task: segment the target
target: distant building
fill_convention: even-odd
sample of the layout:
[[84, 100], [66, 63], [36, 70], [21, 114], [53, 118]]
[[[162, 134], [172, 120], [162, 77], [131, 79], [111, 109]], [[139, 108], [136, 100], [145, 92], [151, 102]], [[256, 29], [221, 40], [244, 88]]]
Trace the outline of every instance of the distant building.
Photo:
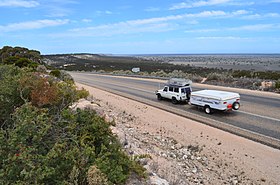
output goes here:
[[138, 67], [136, 68], [132, 68], [132, 72], [136, 73], [140, 72], [140, 68]]

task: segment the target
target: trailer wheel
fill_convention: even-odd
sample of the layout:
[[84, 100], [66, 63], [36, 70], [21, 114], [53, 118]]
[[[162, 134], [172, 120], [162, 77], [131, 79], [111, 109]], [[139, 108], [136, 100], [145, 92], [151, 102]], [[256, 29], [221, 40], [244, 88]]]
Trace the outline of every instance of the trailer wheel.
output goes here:
[[240, 107], [240, 103], [238, 102], [234, 102], [232, 107], [234, 110], [238, 110]]
[[157, 98], [158, 100], [162, 100], [162, 98], [161, 94], [157, 94]]
[[210, 106], [206, 105], [204, 108], [204, 112], [207, 114], [212, 114], [212, 110]]
[[178, 102], [176, 98], [174, 97], [172, 97], [172, 102], [173, 104], [177, 104]]

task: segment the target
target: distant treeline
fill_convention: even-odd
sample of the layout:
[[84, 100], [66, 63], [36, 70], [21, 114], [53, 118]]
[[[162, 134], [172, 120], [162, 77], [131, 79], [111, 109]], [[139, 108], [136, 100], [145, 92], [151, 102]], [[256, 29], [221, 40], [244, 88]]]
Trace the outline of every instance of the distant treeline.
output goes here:
[[5, 46], [1, 49], [0, 50], [0, 64], [12, 64], [19, 67], [32, 67], [34, 68], [38, 66], [41, 62], [41, 55], [39, 51], [34, 50], [30, 50], [26, 48], [22, 47], [17, 47]]
[[[169, 73], [175, 70], [180, 70], [186, 73], [198, 74], [207, 76], [209, 73], [218, 71], [222, 72], [225, 70], [188, 66], [190, 65], [175, 65], [170, 63], [158, 61], [153, 61], [145, 59], [142, 59], [134, 57], [109, 56], [99, 55], [91, 55], [94, 57], [85, 59], [81, 58], [78, 58], [72, 54], [67, 55], [44, 55], [43, 58], [44, 61], [49, 60], [54, 61], [50, 65], [57, 68], [62, 68], [66, 70], [73, 71], [99, 71], [101, 70], [106, 72], [110, 72], [122, 70], [130, 70], [135, 67], [140, 67], [141, 71], [144, 71], [150, 73], [159, 71], [163, 71]], [[65, 64], [70, 64], [72, 65], [62, 66]]]
[[121, 71], [119, 70], [125, 71], [130, 70], [135, 67], [139, 67], [142, 72], [153, 73], [162, 71], [166, 73], [171, 73], [176, 70], [179, 70], [185, 73], [196, 75], [203, 77], [207, 77], [210, 73], [227, 73], [232, 76], [236, 78], [244, 77], [249, 78], [255, 78], [271, 80], [276, 80], [280, 79], [280, 72], [265, 71], [257, 72], [259, 71], [236, 70], [229, 70], [218, 68], [196, 67], [188, 65], [175, 65], [167, 62], [150, 60], [141, 58], [132, 57], [110, 56], [99, 55], [85, 54], [92, 57], [87, 58], [77, 57], [77, 55], [83, 56], [83, 54], [64, 54], [62, 55], [47, 55], [43, 56], [43, 60], [53, 61], [50, 65], [56, 68], [60, 68], [71, 71], [103, 71], [108, 72]]
[[252, 78], [267, 79], [272, 80], [276, 80], [280, 79], [280, 72], [275, 72], [269, 71], [263, 72], [265, 71], [259, 72], [243, 70], [237, 70], [232, 72], [232, 76], [238, 78], [243, 77]]

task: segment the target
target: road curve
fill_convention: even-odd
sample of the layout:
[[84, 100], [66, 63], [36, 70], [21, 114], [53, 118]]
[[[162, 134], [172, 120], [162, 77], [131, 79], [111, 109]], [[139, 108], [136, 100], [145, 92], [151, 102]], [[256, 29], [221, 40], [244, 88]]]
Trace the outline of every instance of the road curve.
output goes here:
[[[125, 78], [116, 76], [100, 75], [89, 73], [84, 73], [70, 72], [76, 82], [102, 89], [111, 92], [158, 107], [203, 123], [237, 134], [280, 149], [280, 114], [278, 113], [280, 109], [280, 96], [267, 94], [265, 93], [253, 93], [256, 91], [246, 91], [240, 90], [241, 102], [241, 108], [239, 111], [225, 112], [214, 112], [216, 114], [208, 115], [196, 107], [185, 104], [172, 105], [170, 101], [159, 101], [157, 100], [154, 92], [161, 86], [162, 87], [165, 81], [145, 79]], [[204, 88], [200, 85], [193, 84], [193, 92]], [[221, 87], [213, 86], [207, 86], [207, 89], [221, 89]]]

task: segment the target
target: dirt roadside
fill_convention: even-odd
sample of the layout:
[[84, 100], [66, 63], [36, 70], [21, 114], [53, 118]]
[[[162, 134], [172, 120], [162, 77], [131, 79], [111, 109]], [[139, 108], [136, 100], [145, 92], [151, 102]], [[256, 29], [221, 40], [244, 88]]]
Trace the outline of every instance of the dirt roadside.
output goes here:
[[109, 93], [104, 91], [81, 84], [77, 84], [78, 87], [83, 87], [89, 91], [93, 96], [94, 102], [98, 107], [98, 111], [110, 121], [114, 121], [117, 125], [111, 129], [118, 135], [124, 147], [130, 155], [142, 155], [148, 154], [153, 159], [141, 159], [141, 163], [147, 168], [150, 176], [150, 180], [145, 182], [135, 182], [132, 180], [129, 184], [196, 184], [280, 184], [280, 151], [228, 133], [176, 115], [155, 108], [150, 106]]

